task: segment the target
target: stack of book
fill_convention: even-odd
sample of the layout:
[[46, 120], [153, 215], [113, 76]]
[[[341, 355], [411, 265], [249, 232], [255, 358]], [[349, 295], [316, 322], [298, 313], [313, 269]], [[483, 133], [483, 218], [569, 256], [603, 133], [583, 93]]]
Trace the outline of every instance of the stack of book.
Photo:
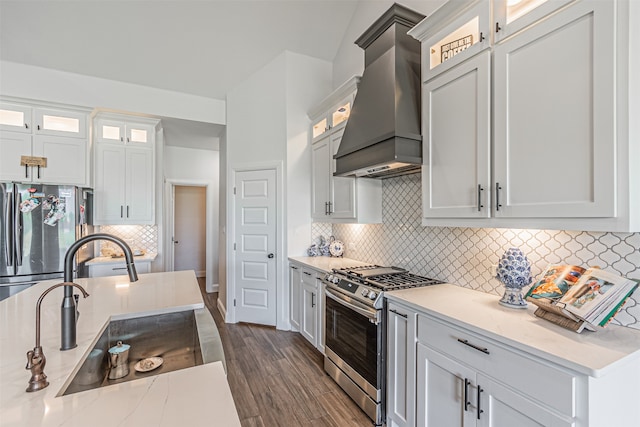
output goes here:
[[612, 319], [639, 285], [639, 281], [630, 279], [596, 268], [590, 268], [586, 269], [575, 265], [549, 265], [538, 280], [534, 283], [525, 296], [527, 300], [538, 306], [535, 314], [569, 329], [579, 332], [585, 329], [595, 331], [597, 327], [605, 327]]

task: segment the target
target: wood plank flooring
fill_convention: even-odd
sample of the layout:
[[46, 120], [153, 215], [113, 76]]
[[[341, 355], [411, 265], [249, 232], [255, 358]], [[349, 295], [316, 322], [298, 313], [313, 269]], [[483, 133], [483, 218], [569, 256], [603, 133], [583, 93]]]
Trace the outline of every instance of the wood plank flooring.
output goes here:
[[202, 277], [199, 282], [205, 304], [212, 314], [218, 327], [224, 348], [227, 366], [227, 377], [242, 426], [281, 426], [285, 427], [304, 426], [373, 426], [372, 422], [366, 415], [323, 370], [323, 355], [298, 333], [277, 330], [273, 327], [242, 323], [225, 324], [217, 308], [217, 293], [206, 294]]

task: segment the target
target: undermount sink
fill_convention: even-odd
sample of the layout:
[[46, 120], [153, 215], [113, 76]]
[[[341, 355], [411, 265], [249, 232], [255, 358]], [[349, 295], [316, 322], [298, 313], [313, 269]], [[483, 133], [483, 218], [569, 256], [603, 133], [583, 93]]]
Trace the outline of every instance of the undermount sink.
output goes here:
[[[203, 314], [201, 310], [189, 310], [177, 312], [110, 321], [67, 386], [58, 395], [66, 395], [134, 380], [200, 365], [217, 360], [225, 361], [215, 324], [212, 318]], [[129, 358], [129, 374], [122, 378], [113, 380], [107, 378], [109, 371], [108, 350], [119, 341], [130, 345]], [[137, 372], [134, 367], [138, 361], [150, 357], [161, 357], [164, 361], [159, 367], [147, 372]], [[201, 347], [201, 341], [205, 341], [205, 345]]]

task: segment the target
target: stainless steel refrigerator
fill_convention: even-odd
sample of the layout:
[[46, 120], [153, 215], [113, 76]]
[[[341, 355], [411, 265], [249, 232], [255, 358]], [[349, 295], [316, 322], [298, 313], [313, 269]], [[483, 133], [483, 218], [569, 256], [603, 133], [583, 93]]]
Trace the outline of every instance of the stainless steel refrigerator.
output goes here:
[[[90, 224], [91, 194], [88, 190], [70, 186], [0, 182], [0, 213], [1, 217], [0, 242], [0, 300], [1, 300], [40, 281], [63, 277], [64, 258], [67, 250], [77, 239], [92, 232]], [[92, 249], [89, 245], [76, 254], [76, 265], [82, 267], [85, 261], [94, 255]], [[79, 277], [84, 276], [79, 268]]]

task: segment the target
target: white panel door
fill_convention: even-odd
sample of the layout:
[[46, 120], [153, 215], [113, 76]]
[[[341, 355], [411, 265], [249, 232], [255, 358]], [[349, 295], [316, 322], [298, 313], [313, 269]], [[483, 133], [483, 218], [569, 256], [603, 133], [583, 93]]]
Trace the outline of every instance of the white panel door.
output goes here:
[[485, 51], [451, 69], [428, 82], [423, 87], [423, 190], [423, 217], [428, 218], [485, 218], [490, 216], [489, 196], [490, 184], [490, 51]]
[[235, 221], [236, 226], [235, 237], [235, 317], [237, 321], [272, 325], [276, 325], [276, 239], [277, 233], [276, 220], [277, 216], [276, 207], [277, 198], [276, 189], [276, 170], [236, 172]]
[[615, 217], [615, 74], [615, 3], [607, 1], [581, 1], [496, 46], [494, 52], [494, 105], [495, 189], [500, 202], [495, 205], [495, 216], [540, 218], [547, 217]]

